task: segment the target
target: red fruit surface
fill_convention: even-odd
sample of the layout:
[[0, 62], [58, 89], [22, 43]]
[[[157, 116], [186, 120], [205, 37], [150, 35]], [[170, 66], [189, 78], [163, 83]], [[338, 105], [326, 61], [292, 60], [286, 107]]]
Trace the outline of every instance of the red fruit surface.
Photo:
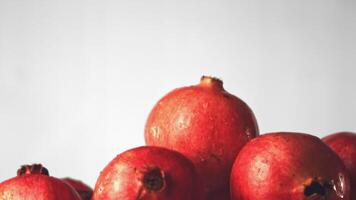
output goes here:
[[87, 185], [81, 181], [79, 180], [74, 179], [67, 177], [66, 178], [62, 178], [61, 180], [73, 187], [78, 193], [81, 197], [82, 200], [90, 200], [92, 196], [93, 191], [92, 188]]
[[224, 90], [222, 81], [215, 78], [203, 76], [201, 80], [200, 84], [176, 89], [166, 95], [155, 105], [148, 118], [145, 128], [145, 138], [146, 144], [151, 145], [164, 147], [178, 151], [182, 153], [193, 161], [204, 182], [206, 191], [210, 199], [224, 200], [229, 198], [229, 178], [232, 165], [235, 158], [242, 147], [251, 139], [257, 136], [259, 133], [256, 121], [253, 113], [246, 103]]
[[356, 199], [356, 133], [348, 132], [340, 132], [328, 136], [324, 138], [323, 137], [323, 141], [333, 149], [343, 161], [346, 167], [350, 174], [351, 180], [351, 198], [352, 200]]
[[254, 139], [245, 146], [239, 154], [233, 166], [231, 177], [231, 196], [232, 200], [350, 200], [350, 185], [348, 173], [340, 158], [325, 144], [318, 138], [307, 134], [280, 132], [276, 133], [266, 134]]
[[194, 165], [184, 156], [177, 152], [163, 148], [157, 147], [139, 147], [127, 151], [119, 155], [109, 163], [101, 173], [97, 181], [94, 191], [93, 200], [181, 200], [203, 200], [202, 185], [198, 174], [195, 169]]
[[65, 183], [59, 179], [52, 177], [48, 175], [48, 171], [40, 165], [31, 165], [22, 166], [18, 171], [18, 176], [15, 177], [0, 183], [0, 199], [3, 200], [80, 200], [80, 197], [76, 191]]

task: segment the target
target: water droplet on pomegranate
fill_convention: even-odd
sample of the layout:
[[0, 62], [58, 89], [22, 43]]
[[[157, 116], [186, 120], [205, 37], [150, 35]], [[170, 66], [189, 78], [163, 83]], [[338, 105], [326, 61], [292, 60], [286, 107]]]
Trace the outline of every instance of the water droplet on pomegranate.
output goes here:
[[202, 163], [206, 162], [206, 159], [204, 157], [200, 157], [199, 161], [200, 159], [200, 163], [201, 161]]
[[251, 132], [251, 129], [250, 128], [246, 128], [245, 132], [249, 140], [253, 139], [254, 137]]
[[159, 138], [159, 132], [160, 132], [158, 127], [154, 126], [151, 128], [152, 136], [155, 138]]
[[344, 198], [344, 195], [346, 191], [345, 178], [344, 174], [340, 173], [338, 175], [338, 180], [334, 181], [334, 180], [332, 181], [333, 185], [333, 190], [335, 191], [336, 195], [342, 199]]

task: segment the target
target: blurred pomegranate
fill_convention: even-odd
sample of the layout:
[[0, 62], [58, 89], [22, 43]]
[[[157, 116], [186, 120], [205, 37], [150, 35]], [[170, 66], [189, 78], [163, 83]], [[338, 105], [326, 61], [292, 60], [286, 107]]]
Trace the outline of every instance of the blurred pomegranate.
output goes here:
[[79, 180], [74, 179], [67, 177], [66, 178], [62, 178], [61, 180], [73, 187], [78, 193], [81, 197], [82, 200], [90, 200], [92, 196], [93, 191], [92, 188], [87, 185], [81, 181]]
[[343, 161], [346, 167], [350, 174], [351, 178], [351, 200], [356, 199], [356, 133], [348, 132], [340, 132], [328, 136], [324, 138], [323, 137], [323, 141], [333, 149]]

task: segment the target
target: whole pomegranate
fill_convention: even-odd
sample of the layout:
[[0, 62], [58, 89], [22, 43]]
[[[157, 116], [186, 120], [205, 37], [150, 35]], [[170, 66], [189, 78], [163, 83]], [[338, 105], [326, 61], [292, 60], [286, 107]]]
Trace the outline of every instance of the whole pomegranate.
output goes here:
[[108, 164], [100, 174], [95, 187], [93, 196], [93, 200], [114, 200], [118, 199], [123, 200], [181, 200], [203, 200], [202, 185], [198, 174], [195, 169], [194, 165], [184, 156], [177, 152], [163, 148], [157, 147], [139, 147], [127, 151], [119, 155]]
[[351, 200], [356, 199], [356, 133], [348, 132], [340, 132], [328, 136], [324, 138], [323, 137], [323, 141], [333, 149], [343, 161], [346, 167], [350, 174], [351, 180]]
[[235, 158], [242, 147], [250, 140], [259, 134], [258, 127], [253, 113], [246, 103], [224, 90], [222, 81], [216, 78], [203, 76], [199, 84], [197, 85], [176, 89], [164, 96], [154, 107], [147, 120], [145, 128], [145, 140], [148, 145], [160, 146], [179, 151], [192, 160], [201, 176], [205, 185], [205, 189], [208, 194], [209, 199], [229, 199], [230, 194], [229, 189], [229, 177], [232, 165]]
[[67, 177], [66, 178], [62, 178], [61, 180], [73, 187], [78, 193], [80, 196], [82, 200], [90, 200], [92, 196], [93, 191], [92, 188], [87, 185], [81, 181], [79, 180], [74, 179]]
[[25, 165], [20, 168], [17, 172], [17, 176], [1, 183], [0, 184], [0, 199], [3, 200], [80, 200], [80, 197], [76, 191], [65, 183], [59, 179], [49, 176], [48, 170], [38, 163], [33, 165]]
[[318, 138], [307, 134], [284, 132], [266, 134], [254, 139], [250, 142], [242, 149], [234, 163], [231, 176], [231, 200], [331, 200], [349, 200], [350, 186], [349, 179], [349, 175], [344, 165], [338, 156], [326, 145]]

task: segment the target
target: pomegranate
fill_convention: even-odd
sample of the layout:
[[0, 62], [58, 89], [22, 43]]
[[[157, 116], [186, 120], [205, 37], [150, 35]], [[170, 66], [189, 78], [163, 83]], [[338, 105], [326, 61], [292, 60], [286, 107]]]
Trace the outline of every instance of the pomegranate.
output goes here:
[[38, 163], [33, 165], [25, 165], [20, 168], [17, 172], [17, 176], [1, 183], [0, 184], [0, 199], [5, 200], [69, 200], [80, 200], [80, 196], [78, 194], [73, 188], [69, 186], [59, 179], [49, 176], [48, 170]]
[[242, 149], [234, 163], [231, 176], [231, 196], [232, 200], [278, 200], [349, 200], [350, 186], [349, 179], [349, 175], [344, 165], [338, 156], [326, 145], [318, 138], [307, 134], [284, 132], [263, 135], [254, 139], [246, 145]]
[[81, 197], [82, 200], [90, 200], [92, 196], [93, 191], [91, 187], [90, 187], [84, 183], [82, 181], [73, 179], [68, 177], [64, 178], [61, 179], [61, 180], [73, 187], [78, 193]]
[[198, 174], [195, 169], [194, 165], [184, 156], [177, 152], [163, 148], [157, 147], [139, 147], [127, 151], [119, 155], [108, 164], [101, 173], [97, 181], [94, 191], [93, 200], [112, 200], [116, 199], [125, 200], [137, 200], [139, 199], [146, 200], [202, 200], [202, 185]]
[[351, 180], [351, 199], [356, 199], [356, 133], [348, 132], [340, 132], [328, 136], [324, 138], [323, 137], [323, 141], [331, 147], [339, 156], [343, 161], [346, 167], [350, 174]]
[[192, 86], [179, 88], [174, 90], [163, 97], [154, 107], [147, 120], [145, 128], [145, 138], [146, 144], [150, 145], [159, 146], [175, 150], [180, 152], [192, 160], [201, 176], [205, 185], [205, 190], [208, 194], [209, 199], [229, 199], [230, 194], [229, 189], [229, 178], [232, 165], [235, 158], [242, 147], [250, 140], [259, 134], [258, 127], [253, 113], [246, 103], [224, 90], [222, 81], [216, 78], [203, 76], [199, 84]]

